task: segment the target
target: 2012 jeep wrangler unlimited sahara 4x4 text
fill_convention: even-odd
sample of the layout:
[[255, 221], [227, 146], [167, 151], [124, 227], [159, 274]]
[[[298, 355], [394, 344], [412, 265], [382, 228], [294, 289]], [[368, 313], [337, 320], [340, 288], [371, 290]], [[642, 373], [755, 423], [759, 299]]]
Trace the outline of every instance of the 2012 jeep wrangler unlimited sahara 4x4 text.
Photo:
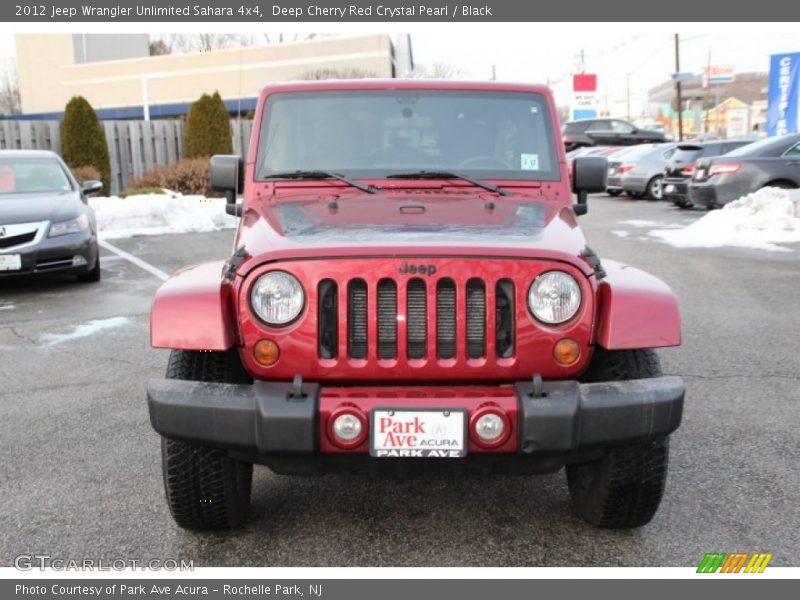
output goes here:
[[676, 297], [664, 283], [642, 271], [598, 258], [588, 245], [575, 217], [586, 212], [587, 193], [605, 190], [605, 158], [577, 158], [569, 175], [552, 94], [541, 86], [459, 82], [362, 80], [270, 85], [260, 95], [247, 161], [231, 155], [211, 158], [211, 186], [227, 194], [227, 212], [241, 217], [230, 258], [189, 267], [175, 274], [158, 290], [151, 313], [151, 345], [172, 350], [165, 378], [148, 382], [148, 401], [152, 426], [161, 434], [166, 498], [176, 523], [190, 529], [228, 528], [243, 522], [248, 509], [253, 464], [264, 464], [279, 473], [533, 473], [565, 468], [574, 511], [592, 525], [617, 528], [642, 526], [652, 518], [661, 500], [667, 471], [669, 435], [680, 425], [684, 392], [681, 378], [662, 375], [653, 348], [680, 345], [680, 319]]

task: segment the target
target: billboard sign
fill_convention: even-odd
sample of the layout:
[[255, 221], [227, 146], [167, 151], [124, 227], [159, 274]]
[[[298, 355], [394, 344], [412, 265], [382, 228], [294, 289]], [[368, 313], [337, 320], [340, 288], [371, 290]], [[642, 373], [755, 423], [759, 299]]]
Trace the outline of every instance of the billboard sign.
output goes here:
[[573, 92], [572, 107], [573, 119], [592, 118], [597, 116], [597, 74], [575, 74], [573, 77]]
[[793, 53], [772, 55], [771, 60], [767, 114], [767, 133], [771, 136], [798, 132], [798, 114], [800, 110], [800, 61], [800, 52]]
[[703, 71], [703, 87], [707, 87], [710, 85], [715, 85], [731, 83], [735, 81], [735, 71], [733, 66], [725, 65], [712, 65], [704, 68]]

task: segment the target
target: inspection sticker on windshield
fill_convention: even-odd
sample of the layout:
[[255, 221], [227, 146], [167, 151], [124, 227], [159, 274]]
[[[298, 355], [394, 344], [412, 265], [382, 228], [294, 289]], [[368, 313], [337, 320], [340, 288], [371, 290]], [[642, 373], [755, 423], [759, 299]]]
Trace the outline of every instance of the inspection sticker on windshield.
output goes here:
[[0, 271], [21, 270], [21, 255], [17, 254], [4, 255], [0, 254]]
[[459, 409], [453, 410], [439, 410], [435, 409], [409, 410], [375, 409], [372, 413], [370, 454], [375, 457], [394, 458], [458, 458], [466, 455], [466, 425], [465, 412]]
[[527, 154], [523, 153], [521, 156], [521, 170], [539, 170], [539, 158], [538, 154]]

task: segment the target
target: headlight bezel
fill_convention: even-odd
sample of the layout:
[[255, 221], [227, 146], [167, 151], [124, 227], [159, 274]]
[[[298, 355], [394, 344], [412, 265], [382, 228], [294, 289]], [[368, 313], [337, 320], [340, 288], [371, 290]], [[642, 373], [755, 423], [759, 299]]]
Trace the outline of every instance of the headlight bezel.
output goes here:
[[[561, 269], [550, 269], [538, 274], [533, 280], [529, 286], [526, 299], [529, 312], [536, 321], [548, 327], [559, 327], [571, 322], [579, 315], [584, 304], [584, 291], [579, 281], [573, 274]], [[534, 291], [537, 285], [544, 277], [555, 275], [567, 277], [574, 284], [578, 300], [576, 306], [569, 316], [560, 320], [554, 320], [544, 317], [537, 313], [533, 303], [534, 297]]]
[[[307, 301], [307, 295], [304, 286], [298, 277], [287, 271], [278, 269], [274, 269], [262, 273], [256, 277], [250, 286], [248, 292], [248, 302], [251, 313], [261, 322], [269, 327], [280, 328], [285, 328], [297, 322], [305, 312]], [[272, 276], [287, 277], [295, 282], [300, 293], [300, 301], [299, 306], [291, 318], [281, 321], [271, 321], [262, 314], [257, 307], [255, 297], [260, 284], [267, 278]]]
[[89, 218], [84, 212], [76, 217], [69, 219], [60, 221], [52, 222], [49, 227], [47, 234], [48, 238], [59, 237], [65, 235], [80, 233], [89, 230], [91, 226], [91, 222]]

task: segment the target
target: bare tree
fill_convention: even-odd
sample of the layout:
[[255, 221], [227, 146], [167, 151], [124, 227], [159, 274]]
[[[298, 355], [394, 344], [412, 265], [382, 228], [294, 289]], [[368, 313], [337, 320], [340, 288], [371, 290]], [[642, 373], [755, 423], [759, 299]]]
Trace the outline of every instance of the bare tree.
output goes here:
[[291, 34], [285, 33], [264, 33], [263, 35], [264, 39], [268, 45], [279, 44], [290, 42], [309, 41], [321, 36], [320, 34], [314, 33], [295, 33]]
[[416, 78], [451, 79], [464, 79], [468, 74], [466, 70], [458, 66], [448, 63], [438, 61], [427, 65], [417, 64], [409, 77]]
[[340, 69], [330, 68], [321, 68], [303, 73], [300, 77], [301, 80], [315, 80], [338, 79], [354, 79], [377, 78], [378, 76], [376, 73], [356, 68]]
[[5, 59], [3, 67], [3, 71], [0, 75], [0, 114], [4, 115], [21, 114], [21, 102], [16, 64], [13, 59]]
[[241, 43], [241, 38], [237, 34], [227, 33], [199, 33], [197, 34], [171, 34], [167, 43], [175, 50], [181, 53], [203, 52], [234, 47]]

